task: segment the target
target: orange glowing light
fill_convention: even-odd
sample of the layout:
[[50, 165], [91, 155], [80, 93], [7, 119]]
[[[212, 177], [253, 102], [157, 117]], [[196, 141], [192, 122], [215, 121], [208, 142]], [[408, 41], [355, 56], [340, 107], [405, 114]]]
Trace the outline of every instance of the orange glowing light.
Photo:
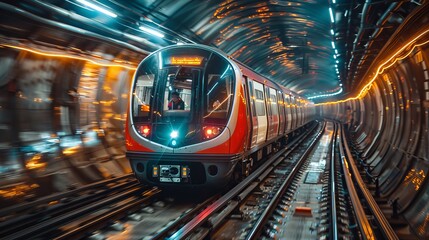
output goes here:
[[[415, 48], [425, 45], [429, 42], [429, 40], [421, 43], [416, 43], [420, 38], [429, 33], [429, 29], [427, 29], [409, 41], [400, 48], [389, 58], [378, 67], [376, 72], [370, 80], [361, 90], [357, 96], [348, 98], [343, 100], [328, 102], [315, 104], [315, 106], [331, 104], [336, 104], [346, 102], [351, 100], [355, 100], [362, 99], [371, 88], [375, 81], [375, 79], [387, 69], [393, 66], [396, 62], [401, 60], [409, 56], [413, 52]], [[412, 45], [414, 44], [407, 52], [403, 52]], [[401, 56], [402, 52], [404, 54]]]
[[144, 128], [143, 131], [144, 134], [148, 134], [150, 130], [148, 129], [150, 128]]
[[70, 147], [63, 150], [63, 154], [66, 155], [70, 155], [74, 154], [79, 150], [80, 146], [73, 146], [75, 147]]
[[71, 59], [80, 60], [90, 62], [99, 66], [108, 67], [120, 67], [135, 71], [136, 67], [128, 65], [121, 64], [117, 64], [101, 63], [91, 59], [83, 57], [65, 54], [59, 53], [52, 53], [28, 48], [24, 47], [16, 46], [5, 44], [0, 44], [0, 47], [7, 47], [20, 50], [29, 52], [40, 55], [51, 57], [55, 57]]
[[201, 65], [203, 58], [204, 57], [198, 56], [189, 56], [177, 57], [173, 56], [172, 58], [171, 56], [171, 64], [178, 65]]
[[29, 169], [36, 169], [45, 168], [47, 164], [46, 162], [42, 162], [42, 155], [40, 154], [36, 154], [30, 159], [26, 162], [26, 168]]

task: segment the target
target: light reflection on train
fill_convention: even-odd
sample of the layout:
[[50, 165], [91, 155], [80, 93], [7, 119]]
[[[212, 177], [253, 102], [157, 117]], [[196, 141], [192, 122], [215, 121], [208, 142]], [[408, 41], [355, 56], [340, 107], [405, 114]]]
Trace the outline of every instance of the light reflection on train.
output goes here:
[[282, 147], [301, 127], [305, 126], [315, 118], [315, 109], [313, 104], [287, 89], [259, 75], [216, 49], [201, 45], [172, 46], [156, 51], [142, 61], [137, 70], [132, 83], [126, 128], [126, 139], [127, 155], [136, 176], [143, 183], [161, 186], [208, 186], [221, 187], [233, 180], [239, 180], [246, 176], [260, 164], [266, 156]]

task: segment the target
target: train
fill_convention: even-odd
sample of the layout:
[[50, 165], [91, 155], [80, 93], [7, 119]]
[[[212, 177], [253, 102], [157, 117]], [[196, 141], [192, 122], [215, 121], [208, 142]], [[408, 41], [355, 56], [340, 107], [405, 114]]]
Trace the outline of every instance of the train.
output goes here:
[[316, 119], [316, 111], [313, 103], [305, 98], [257, 73], [220, 50], [209, 46], [196, 44], [166, 46], [150, 54], [139, 64], [132, 81], [125, 130], [126, 154], [136, 178], [143, 184], [162, 187], [177, 186], [186, 186], [216, 188], [225, 186], [232, 182], [241, 181], [263, 162], [265, 157], [281, 148], [299, 129]]

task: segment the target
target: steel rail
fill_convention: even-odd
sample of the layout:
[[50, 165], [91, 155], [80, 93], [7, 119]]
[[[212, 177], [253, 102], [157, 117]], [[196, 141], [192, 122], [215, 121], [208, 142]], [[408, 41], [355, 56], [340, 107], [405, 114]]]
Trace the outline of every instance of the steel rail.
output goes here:
[[47, 220], [26, 228], [14, 233], [7, 236], [7, 239], [24, 239], [30, 237], [37, 237], [45, 235], [53, 231], [56, 231], [58, 225], [67, 223], [73, 220], [80, 218], [85, 215], [91, 213], [104, 207], [135, 195], [142, 191], [141, 187], [137, 187], [120, 194], [115, 194], [115, 195], [105, 199], [101, 199], [101, 200], [89, 205], [83, 206], [77, 209], [72, 209], [72, 211], [68, 211], [67, 213], [52, 217]]
[[69, 230], [65, 233], [59, 236], [54, 238], [55, 240], [66, 239], [79, 239], [89, 232], [94, 231], [105, 226], [107, 222], [112, 222], [125, 216], [128, 212], [139, 209], [141, 205], [147, 202], [162, 191], [158, 189], [154, 188], [143, 193], [143, 198], [133, 199], [127, 204], [118, 206], [110, 210], [106, 213], [102, 213], [94, 216], [87, 220], [83, 223], [79, 224], [76, 228]]
[[[346, 141], [345, 131], [340, 130], [342, 136], [341, 140], [343, 144], [340, 144], [340, 152], [342, 149], [342, 158], [344, 162], [347, 167], [351, 171], [356, 184], [357, 184], [365, 199], [368, 205], [370, 210], [376, 219], [378, 224], [379, 224], [379, 228], [381, 232], [386, 239], [393, 240], [399, 239], [397, 235], [381, 210], [370, 192], [365, 185], [363, 180], [360, 175], [359, 171], [356, 165], [350, 150]], [[366, 225], [366, 223], [362, 226], [366, 229], [370, 225]], [[367, 222], [366, 216], [363, 216], [363, 221]], [[349, 176], [351, 182], [351, 175], [346, 174], [344, 174]], [[368, 237], [373, 236], [373, 235], [368, 235]], [[369, 239], [375, 239], [373, 238], [366, 238]], [[344, 149], [342, 148], [344, 144]], [[357, 200], [360, 201], [358, 197]]]
[[311, 142], [308, 147], [302, 155], [295, 166], [292, 169], [290, 173], [280, 187], [273, 197], [268, 205], [259, 217], [247, 236], [246, 235], [246, 240], [255, 239], [259, 238], [264, 227], [272, 214], [278, 205], [281, 199], [299, 171], [301, 167], [307, 159], [308, 156], [314, 148], [316, 144], [320, 139], [324, 131], [326, 126], [326, 121], [320, 131], [317, 135]]
[[[260, 181], [260, 176], [265, 174], [268, 168], [272, 168], [272, 165], [275, 164], [276, 160], [286, 153], [287, 150], [290, 153], [293, 148], [292, 146], [296, 146], [302, 141], [304, 137], [308, 136], [308, 135], [311, 130], [302, 138], [296, 139], [285, 148], [276, 153], [268, 160], [254, 172], [246, 178], [226, 194], [209, 206], [194, 218], [168, 238], [166, 239], [183, 239], [190, 235], [193, 231], [208, 221], [208, 220], [213, 214], [221, 209], [231, 202], [232, 199], [238, 196], [241, 196], [236, 200], [240, 201], [246, 197], [241, 194], [244, 190], [250, 192], [249, 189], [251, 187], [255, 188], [258, 185], [252, 183], [255, 181]], [[204, 235], [209, 234], [206, 230]], [[277, 161], [278, 164], [280, 161]]]
[[[64, 192], [59, 193], [50, 195], [36, 200], [31, 202], [19, 204], [0, 210], [0, 217], [2, 217], [15, 212], [20, 212], [38, 205], [54, 201], [73, 195], [77, 194], [84, 191], [103, 186], [106, 186], [107, 184], [129, 178], [133, 176], [133, 174], [127, 174], [120, 177], [104, 180], [92, 183], [75, 189]], [[135, 178], [133, 181], [137, 181]]]
[[[371, 226], [366, 216], [366, 214], [353, 182], [351, 164], [347, 161], [342, 144], [339, 144], [340, 156], [342, 164], [342, 168], [344, 173], [344, 177], [347, 187], [349, 196], [352, 203], [355, 214], [359, 228], [361, 231], [363, 239], [369, 239], [371, 240], [376, 238], [374, 231]], [[340, 130], [340, 134], [343, 138], [345, 136], [341, 134], [343, 132], [341, 128]]]
[[[33, 226], [33, 225], [41, 223], [46, 220], [46, 216], [58, 216], [66, 213], [83, 206], [93, 204], [104, 199], [108, 196], [115, 192], [125, 191], [128, 189], [137, 187], [138, 185], [137, 181], [131, 181], [129, 182], [125, 182], [119, 183], [106, 189], [100, 189], [101, 186], [96, 187], [91, 190], [91, 188], [86, 188], [82, 191], [78, 191], [73, 194], [68, 194], [59, 199], [52, 200], [53, 205], [44, 201], [34, 205], [32, 209], [27, 209], [33, 212], [25, 212], [21, 215], [10, 217], [6, 220], [0, 223], [0, 238]], [[91, 191], [92, 192], [85, 193], [85, 191]], [[98, 189], [98, 193], [94, 191]]]
[[194, 216], [200, 211], [209, 205], [209, 203], [214, 201], [215, 199], [219, 197], [220, 196], [215, 195], [215, 196], [209, 198], [202, 203], [198, 204], [196, 207], [189, 211], [184, 214], [186, 215], [181, 216], [181, 217], [160, 230], [155, 234], [149, 237], [154, 240], [159, 239], [165, 239], [168, 235], [170, 231], [178, 227], [179, 225], [183, 224]]
[[335, 168], [335, 164], [336, 160], [335, 155], [336, 145], [338, 142], [339, 137], [338, 130], [338, 124], [334, 124], [334, 131], [332, 136], [331, 145], [331, 152], [330, 173], [330, 182], [329, 186], [331, 194], [331, 213], [330, 224], [332, 227], [331, 233], [330, 235], [330, 239], [337, 240], [338, 238], [338, 225], [337, 221], [336, 200], [336, 193], [335, 188], [336, 190]]

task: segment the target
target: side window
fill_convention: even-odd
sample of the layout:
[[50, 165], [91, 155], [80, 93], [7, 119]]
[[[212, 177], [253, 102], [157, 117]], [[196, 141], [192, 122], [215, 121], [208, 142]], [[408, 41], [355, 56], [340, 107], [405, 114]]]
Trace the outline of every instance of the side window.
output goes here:
[[250, 103], [250, 106], [252, 114], [253, 117], [257, 116], [255, 105], [255, 97], [253, 84], [253, 80], [249, 79], [248, 80], [248, 87]]
[[258, 116], [265, 116], [264, 96], [264, 95], [262, 90], [256, 89], [255, 90], [256, 111]]
[[280, 110], [280, 115], [283, 115], [284, 113], [285, 102], [284, 101], [282, 96], [283, 96], [281, 92], [279, 90], [277, 93], [277, 102], [279, 106]]
[[142, 75], [138, 77], [133, 95], [133, 117], [147, 117], [149, 116], [150, 108], [150, 103], [153, 86], [154, 79], [155, 75], [153, 74], [149, 74], [147, 75]]
[[207, 105], [208, 103], [207, 109], [214, 111], [226, 111], [229, 109], [232, 95], [231, 91], [232, 87], [232, 79], [231, 75], [224, 76], [222, 78], [218, 75], [209, 74], [208, 88], [207, 99]]
[[203, 118], [208, 122], [212, 121], [218, 124], [225, 124], [231, 111], [234, 97], [235, 80], [232, 66], [223, 58], [217, 54], [213, 54], [208, 61], [204, 76], [204, 82], [202, 99], [198, 103], [203, 106], [204, 113]]
[[270, 99], [272, 115], [275, 116], [273, 115], [278, 115], [278, 105], [277, 101], [276, 90], [275, 90], [271, 88], [270, 89]]

